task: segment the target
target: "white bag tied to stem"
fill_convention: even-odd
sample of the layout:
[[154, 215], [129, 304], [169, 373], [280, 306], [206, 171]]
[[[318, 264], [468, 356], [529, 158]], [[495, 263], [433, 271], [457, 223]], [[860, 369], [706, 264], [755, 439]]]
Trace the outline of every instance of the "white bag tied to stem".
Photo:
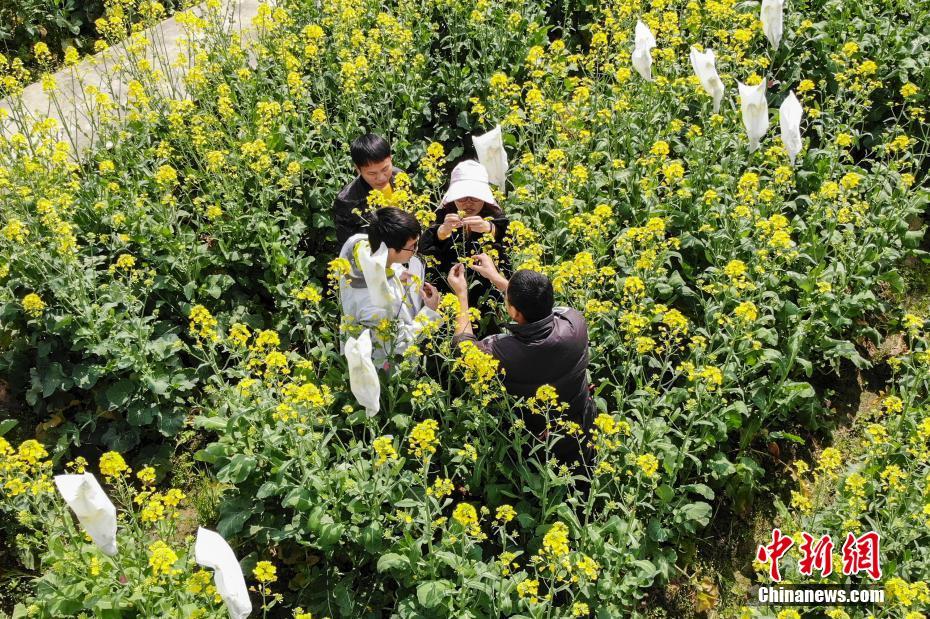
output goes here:
[[396, 310], [396, 299], [388, 282], [386, 270], [386, 264], [388, 249], [383, 242], [374, 254], [370, 253], [368, 244], [359, 242], [356, 257], [360, 269], [361, 269], [372, 304], [391, 314]]
[[724, 85], [718, 74], [715, 65], [715, 55], [713, 51], [709, 49], [702, 53], [698, 51], [695, 47], [691, 47], [690, 56], [691, 63], [695, 73], [704, 89], [713, 99], [713, 112], [718, 114], [720, 105], [724, 92]]
[[243, 619], [251, 613], [252, 606], [241, 567], [232, 549], [223, 537], [216, 532], [200, 527], [198, 531], [195, 546], [195, 561], [204, 568], [214, 569], [214, 583], [218, 593], [224, 601], [231, 619]]
[[738, 82], [738, 86], [741, 102], [742, 118], [749, 142], [749, 149], [752, 153], [758, 148], [760, 139], [765, 135], [769, 127], [768, 108], [766, 96], [766, 82], [764, 78], [757, 86], [751, 86]]
[[762, 0], [761, 6], [760, 17], [765, 35], [771, 44], [773, 48], [778, 48], [783, 32], [783, 16], [784, 0]]
[[504, 192], [509, 162], [502, 138], [502, 129], [498, 124], [494, 129], [480, 136], [476, 136], [472, 138], [479, 162], [486, 168], [490, 182], [496, 185], [500, 190]]
[[651, 73], [652, 58], [650, 50], [656, 46], [656, 41], [651, 31], [647, 25], [638, 19], [635, 29], [635, 45], [632, 54], [632, 64], [642, 78], [648, 81], [653, 81]]
[[68, 474], [55, 476], [54, 480], [57, 488], [65, 501], [77, 517], [81, 525], [104, 554], [111, 556], [117, 555], [116, 535], [117, 531], [116, 509], [105, 493], [94, 475], [90, 473]]
[[800, 130], [800, 124], [803, 114], [803, 110], [801, 104], [795, 95], [791, 90], [779, 108], [780, 114], [779, 118], [783, 145], [790, 159], [792, 165], [794, 165], [796, 157], [800, 152], [802, 148], [802, 140]]
[[369, 418], [374, 416], [380, 411], [380, 381], [372, 359], [372, 346], [370, 330], [366, 329], [358, 338], [348, 338], [344, 348], [348, 364], [351, 391], [360, 405], [364, 407]]

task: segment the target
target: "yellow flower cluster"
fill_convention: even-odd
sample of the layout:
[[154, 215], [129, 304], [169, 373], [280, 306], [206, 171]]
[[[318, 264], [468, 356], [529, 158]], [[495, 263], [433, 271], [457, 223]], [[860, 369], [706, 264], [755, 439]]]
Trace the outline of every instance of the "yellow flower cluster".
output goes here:
[[109, 271], [111, 274], [119, 271], [124, 271], [131, 272], [134, 268], [136, 264], [136, 258], [129, 254], [121, 254], [114, 263], [109, 267]]
[[428, 496], [432, 496], [437, 499], [441, 499], [452, 494], [454, 487], [452, 480], [447, 478], [436, 478], [431, 486], [427, 488], [426, 493]]
[[556, 390], [553, 386], [546, 384], [538, 388], [535, 395], [527, 400], [527, 406], [532, 412], [539, 413], [543, 413], [550, 410], [557, 411], [563, 411], [568, 408], [568, 403], [560, 403], [558, 394]]
[[135, 495], [134, 502], [142, 506], [139, 517], [142, 522], [148, 524], [154, 524], [166, 519], [172, 519], [177, 518], [179, 504], [187, 497], [181, 490], [173, 488], [164, 493], [160, 493], [152, 491], [144, 491]]
[[517, 583], [517, 593], [520, 598], [529, 600], [532, 603], [537, 603], [539, 594], [539, 581], [535, 579], [527, 579]]
[[259, 561], [253, 570], [253, 575], [259, 583], [266, 584], [274, 583], [277, 579], [276, 567], [270, 561]]
[[156, 579], [162, 576], [174, 576], [181, 573], [181, 570], [174, 567], [178, 560], [178, 556], [164, 541], [158, 540], [149, 546], [149, 557], [148, 564], [152, 574]]
[[629, 423], [624, 420], [617, 421], [612, 414], [600, 413], [593, 421], [592, 437], [594, 446], [596, 450], [611, 449], [615, 449], [621, 445], [620, 441], [617, 437], [624, 435], [628, 436], [631, 431]]
[[392, 192], [388, 195], [380, 191], [372, 191], [368, 197], [368, 205], [371, 210], [384, 207], [392, 207], [407, 211], [415, 215], [420, 224], [425, 228], [431, 225], [435, 218], [435, 213], [430, 199], [429, 194], [416, 194], [412, 188], [412, 181], [406, 173], [401, 172], [396, 175], [392, 182]]
[[251, 331], [249, 330], [248, 326], [241, 323], [234, 323], [230, 328], [227, 338], [228, 342], [235, 348], [245, 348], [251, 335]]
[[930, 603], [930, 588], [926, 582], [922, 581], [916, 581], [909, 583], [899, 577], [894, 577], [885, 582], [885, 590], [892, 599], [896, 601], [905, 608], [909, 608], [917, 604], [924, 606]]
[[446, 159], [446, 154], [443, 145], [437, 142], [433, 142], [428, 147], [424, 156], [420, 162], [420, 169], [423, 173], [428, 184], [435, 186], [439, 184], [442, 179], [443, 169]]
[[50, 474], [52, 463], [47, 460], [48, 454], [44, 447], [37, 441], [33, 439], [22, 442], [16, 450], [2, 437], [0, 437], [0, 501], [5, 497], [14, 498], [21, 495], [37, 496], [51, 491], [52, 486]]
[[614, 224], [612, 208], [607, 204], [600, 204], [590, 213], [584, 213], [571, 217], [568, 221], [568, 228], [570, 233], [581, 238], [586, 242], [590, 243], [604, 238], [610, 230]]
[[189, 333], [199, 341], [213, 342], [219, 339], [216, 329], [218, 322], [216, 318], [212, 315], [206, 307], [198, 304], [192, 307], [189, 316]]
[[297, 382], [290, 382], [283, 387], [281, 391], [285, 403], [295, 406], [302, 406], [314, 409], [323, 409], [333, 404], [335, 397], [332, 393], [331, 388], [327, 385], [320, 386], [308, 381], [301, 381]]
[[647, 479], [653, 477], [658, 471], [659, 462], [656, 456], [652, 454], [641, 454], [636, 459], [636, 465]]
[[495, 520], [503, 524], [509, 523], [511, 521], [515, 518], [517, 514], [514, 508], [509, 503], [498, 507], [495, 513]]
[[829, 478], [835, 478], [842, 463], [842, 456], [839, 450], [834, 447], [830, 447], [824, 449], [821, 453], [818, 466], [817, 471], [824, 474]]
[[564, 292], [571, 286], [586, 288], [591, 281], [597, 278], [599, 271], [590, 252], [585, 251], [577, 253], [572, 260], [565, 261], [558, 265], [552, 278], [553, 291], [560, 294]]
[[412, 430], [408, 440], [410, 449], [416, 457], [421, 459], [429, 456], [435, 453], [439, 442], [436, 433], [439, 427], [438, 422], [431, 419], [427, 419], [417, 424]]
[[459, 503], [453, 512], [452, 517], [456, 522], [460, 524], [468, 535], [479, 540], [487, 538], [481, 529], [479, 516], [475, 507], [468, 503]]
[[467, 340], [459, 344], [459, 354], [454, 363], [454, 368], [463, 372], [464, 381], [474, 393], [482, 395], [483, 400], [490, 401], [496, 393], [491, 388], [495, 381], [503, 377], [503, 371], [500, 367], [500, 362], [491, 355], [480, 350], [474, 342]]
[[314, 305], [318, 304], [322, 299], [322, 294], [319, 288], [311, 284], [308, 284], [301, 289], [293, 291], [293, 295], [297, 300], [306, 301]]
[[779, 250], [785, 250], [793, 247], [794, 243], [791, 238], [788, 219], [780, 214], [775, 214], [766, 219], [761, 219], [756, 223], [756, 227], [762, 234], [766, 241], [767, 246]]
[[100, 473], [106, 478], [115, 479], [131, 472], [124, 459], [120, 453], [113, 451], [102, 454], [99, 463]]
[[41, 316], [45, 309], [46, 305], [39, 295], [31, 293], [25, 296], [22, 301], [22, 305], [25, 312], [29, 315], [34, 318]]
[[390, 461], [397, 461], [399, 457], [393, 443], [393, 437], [389, 436], [382, 436], [377, 438], [373, 442], [373, 448], [377, 457], [375, 463], [376, 466], [381, 466]]
[[540, 556], [547, 558], [553, 561], [558, 561], [570, 553], [569, 540], [569, 530], [567, 525], [560, 521], [558, 521], [552, 525], [544, 536], [541, 550], [539, 552]]
[[7, 223], [0, 232], [4, 237], [11, 241], [21, 244], [25, 243], [28, 237], [30, 232], [27, 226], [21, 221], [15, 218], [10, 218]]
[[737, 306], [734, 311], [734, 314], [737, 319], [742, 322], [748, 324], [754, 323], [758, 317], [758, 310], [755, 304], [751, 301], [744, 301]]
[[723, 383], [723, 372], [718, 368], [714, 366], [702, 366], [697, 368], [690, 362], [683, 362], [679, 369], [687, 373], [688, 381], [701, 381], [706, 391], [711, 392], [716, 391]]

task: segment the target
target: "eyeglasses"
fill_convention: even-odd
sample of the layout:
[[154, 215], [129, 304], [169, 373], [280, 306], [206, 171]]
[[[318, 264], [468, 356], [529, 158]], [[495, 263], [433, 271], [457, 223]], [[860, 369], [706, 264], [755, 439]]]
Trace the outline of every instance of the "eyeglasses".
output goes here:
[[418, 250], [418, 246], [419, 240], [418, 240], [414, 243], [412, 248], [405, 247], [398, 251], [408, 251], [412, 253], [414, 253]]

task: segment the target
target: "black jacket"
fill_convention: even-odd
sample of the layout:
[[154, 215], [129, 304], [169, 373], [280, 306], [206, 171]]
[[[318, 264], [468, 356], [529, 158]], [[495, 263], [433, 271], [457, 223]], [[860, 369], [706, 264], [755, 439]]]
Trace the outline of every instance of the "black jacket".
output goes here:
[[[367, 216], [370, 212], [368, 208], [367, 200], [372, 188], [361, 176], [357, 176], [354, 180], [345, 186], [335, 198], [333, 208], [333, 219], [336, 229], [337, 245], [341, 247], [350, 236], [364, 231], [368, 225], [368, 220]], [[391, 180], [392, 188], [394, 183], [394, 179], [398, 173], [403, 171], [394, 166]]]
[[[472, 234], [460, 228], [453, 231], [447, 239], [441, 241], [438, 236], [438, 230], [447, 214], [457, 212], [455, 204], [450, 203], [437, 210], [435, 222], [422, 234], [419, 244], [419, 253], [425, 256], [434, 256], [439, 263], [431, 269], [431, 281], [435, 281], [438, 288], [445, 293], [449, 291], [446, 279], [450, 269], [458, 262], [460, 257], [472, 256], [482, 252], [481, 235]], [[510, 272], [510, 264], [505, 250], [504, 239], [510, 222], [498, 206], [487, 204], [478, 215], [484, 218], [490, 217], [494, 227], [494, 238], [491, 245], [498, 255], [496, 266], [506, 277]], [[486, 293], [498, 294], [487, 279], [473, 272], [468, 272], [475, 277], [475, 284], [469, 288], [469, 302], [471, 307], [480, 307], [479, 301]]]
[[[454, 346], [465, 340], [475, 341], [478, 348], [498, 359], [504, 373], [503, 384], [508, 393], [520, 397], [532, 397], [540, 386], [547, 384], [555, 387], [560, 401], [570, 404], [565, 414], [568, 420], [578, 423], [584, 431], [582, 441], [565, 436], [555, 446], [555, 454], [562, 462], [569, 463], [578, 459], [591, 427], [594, 411], [593, 401], [590, 395], [587, 377], [588, 358], [588, 333], [585, 319], [581, 313], [571, 308], [556, 308], [550, 316], [532, 323], [506, 325], [512, 335], [495, 335], [479, 340], [469, 334], [457, 334], [453, 340]], [[527, 412], [523, 417], [528, 430], [540, 437], [546, 430], [544, 416]]]

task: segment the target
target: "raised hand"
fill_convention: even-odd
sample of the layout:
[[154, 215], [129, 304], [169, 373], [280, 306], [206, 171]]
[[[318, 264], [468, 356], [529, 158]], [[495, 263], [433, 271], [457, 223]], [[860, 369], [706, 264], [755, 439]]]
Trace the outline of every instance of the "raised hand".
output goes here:
[[425, 282], [421, 291], [421, 296], [425, 305], [434, 311], [437, 310], [440, 300], [440, 295], [436, 287], [429, 283]]
[[465, 266], [461, 262], [452, 267], [448, 275], [448, 283], [453, 292], [458, 296], [467, 295], [468, 285], [465, 273]]
[[492, 229], [492, 223], [477, 215], [465, 217], [461, 220], [462, 224], [467, 227], [470, 231], [481, 234], [489, 233]]

